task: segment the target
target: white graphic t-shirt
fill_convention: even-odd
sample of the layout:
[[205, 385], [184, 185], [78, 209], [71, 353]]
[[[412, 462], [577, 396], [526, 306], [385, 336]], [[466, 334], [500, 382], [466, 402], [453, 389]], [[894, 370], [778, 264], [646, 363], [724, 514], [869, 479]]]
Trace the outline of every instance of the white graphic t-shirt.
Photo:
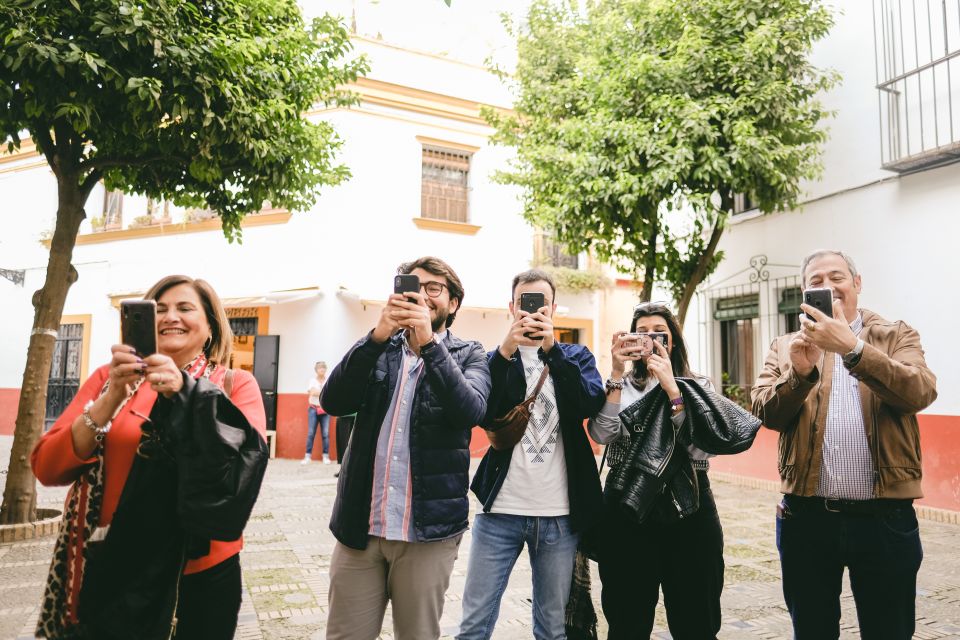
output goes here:
[[[569, 503], [566, 468], [554, 387], [552, 377], [548, 375], [531, 411], [531, 417], [522, 440], [514, 447], [508, 473], [491, 509], [493, 513], [534, 516], [560, 516], [569, 514]], [[526, 394], [533, 393], [545, 364], [538, 358], [538, 347], [526, 347], [519, 347], [526, 383]]]

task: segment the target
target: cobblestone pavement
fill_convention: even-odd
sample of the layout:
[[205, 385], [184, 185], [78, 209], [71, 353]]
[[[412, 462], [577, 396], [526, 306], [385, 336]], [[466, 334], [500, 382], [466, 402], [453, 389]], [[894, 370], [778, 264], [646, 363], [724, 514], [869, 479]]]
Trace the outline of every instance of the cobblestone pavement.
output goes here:
[[[272, 460], [260, 499], [246, 531], [242, 561], [244, 576], [243, 604], [236, 639], [323, 639], [325, 626], [329, 563], [334, 541], [327, 527], [336, 484], [333, 474], [338, 466], [313, 463], [302, 467], [298, 461]], [[790, 638], [790, 626], [780, 589], [778, 560], [774, 543], [774, 507], [779, 495], [715, 478], [714, 487], [725, 533], [726, 584], [723, 594], [723, 622], [720, 639]], [[960, 638], [960, 526], [920, 520], [925, 556], [919, 577], [916, 639]], [[0, 546], [0, 638], [32, 638], [42, 586], [52, 550], [52, 537]], [[531, 639], [530, 566], [524, 554], [518, 561], [507, 590], [494, 638], [498, 640], [527, 640]], [[470, 542], [469, 532], [464, 538], [449, 589], [442, 624], [445, 639], [457, 631]], [[842, 638], [858, 638], [853, 600], [847, 585], [842, 596]], [[65, 490], [40, 488], [40, 506], [59, 507]], [[661, 606], [653, 638], [669, 638]], [[9, 456], [9, 437], [0, 437], [0, 465], [5, 467]], [[392, 639], [392, 624], [388, 610], [381, 639]], [[599, 583], [594, 566], [594, 597], [599, 612]], [[606, 635], [604, 623], [600, 621], [600, 638]]]

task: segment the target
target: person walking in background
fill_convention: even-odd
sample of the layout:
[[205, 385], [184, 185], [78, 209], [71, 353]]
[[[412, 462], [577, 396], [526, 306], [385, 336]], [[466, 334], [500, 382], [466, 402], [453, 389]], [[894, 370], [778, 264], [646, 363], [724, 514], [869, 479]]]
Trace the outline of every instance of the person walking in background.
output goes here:
[[840, 637], [840, 598], [844, 568], [848, 571], [863, 639], [909, 640], [915, 631], [916, 580], [923, 554], [913, 500], [922, 497], [920, 434], [916, 414], [937, 399], [936, 378], [926, 364], [918, 332], [902, 321], [889, 321], [857, 304], [863, 282], [852, 259], [841, 251], [819, 250], [806, 257], [800, 266], [805, 300], [822, 300], [820, 310], [804, 302], [800, 331], [774, 339], [751, 395], [753, 410], [765, 426], [779, 432], [779, 466], [783, 499], [777, 510], [776, 541], [780, 555], [784, 596], [797, 640], [831, 640]]
[[324, 464], [330, 464], [329, 451], [329, 415], [325, 412], [320, 403], [320, 395], [326, 381], [327, 367], [326, 362], [320, 361], [315, 364], [314, 370], [315, 374], [308, 380], [308, 430], [306, 442], [306, 452], [301, 464], [308, 464], [311, 460], [318, 423], [320, 427], [322, 442], [322, 459]]

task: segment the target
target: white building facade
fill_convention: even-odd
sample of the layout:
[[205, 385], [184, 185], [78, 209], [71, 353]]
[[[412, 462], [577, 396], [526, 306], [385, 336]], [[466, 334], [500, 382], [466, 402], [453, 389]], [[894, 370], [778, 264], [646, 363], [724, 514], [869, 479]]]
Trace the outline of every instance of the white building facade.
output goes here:
[[[960, 510], [960, 373], [955, 319], [960, 315], [960, 303], [952, 285], [960, 266], [956, 240], [960, 232], [960, 119], [960, 5], [956, 3], [912, 3], [895, 0], [875, 0], [871, 2], [844, 3], [832, 33], [817, 47], [813, 64], [837, 70], [843, 82], [825, 97], [825, 107], [836, 112], [827, 122], [831, 136], [824, 149], [822, 179], [807, 186], [802, 208], [764, 216], [752, 209], [735, 216], [719, 244], [726, 257], [713, 277], [702, 288], [687, 318], [687, 334], [694, 337], [697, 366], [718, 381], [726, 374], [728, 391], [747, 397], [773, 338], [796, 328], [800, 286], [799, 266], [804, 256], [820, 248], [840, 249], [854, 258], [863, 280], [860, 304], [891, 320], [902, 319], [919, 331], [930, 367], [938, 377], [939, 399], [920, 416], [926, 504]], [[770, 479], [777, 478], [775, 433], [765, 432], [750, 453], [718, 462], [719, 468]]]

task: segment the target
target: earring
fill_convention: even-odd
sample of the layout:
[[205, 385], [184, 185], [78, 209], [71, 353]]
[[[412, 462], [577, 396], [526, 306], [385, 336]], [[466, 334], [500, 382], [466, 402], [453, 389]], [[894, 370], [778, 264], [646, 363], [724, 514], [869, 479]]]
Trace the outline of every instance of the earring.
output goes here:
[[208, 355], [209, 355], [209, 350], [212, 345], [212, 335], [206, 339], [206, 340], [203, 346], [203, 352]]

